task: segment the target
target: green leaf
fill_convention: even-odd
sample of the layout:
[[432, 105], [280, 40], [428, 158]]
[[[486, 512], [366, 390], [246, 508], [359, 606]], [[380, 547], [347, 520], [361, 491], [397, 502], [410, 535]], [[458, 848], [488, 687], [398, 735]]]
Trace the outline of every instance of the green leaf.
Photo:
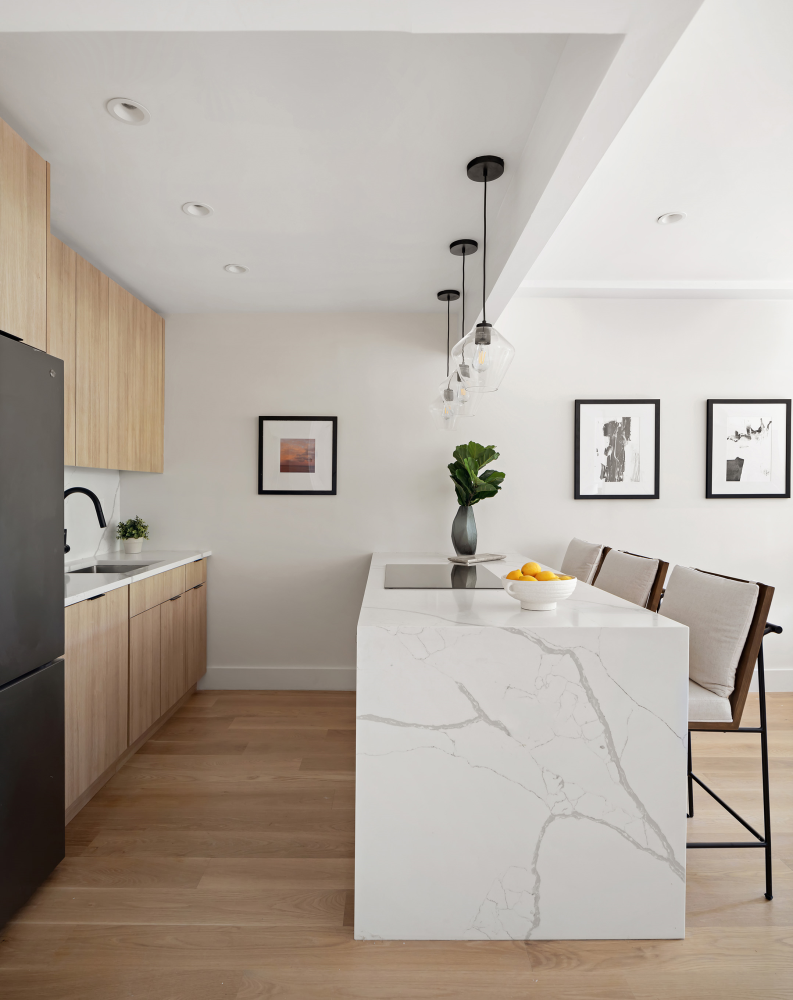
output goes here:
[[480, 476], [480, 469], [499, 458], [499, 454], [493, 446], [483, 446], [471, 440], [466, 444], [458, 445], [454, 450], [453, 455], [455, 462], [448, 465], [450, 476], [454, 483], [458, 501], [462, 505], [472, 505], [497, 494], [505, 477], [504, 473], [493, 470], [489, 470]]

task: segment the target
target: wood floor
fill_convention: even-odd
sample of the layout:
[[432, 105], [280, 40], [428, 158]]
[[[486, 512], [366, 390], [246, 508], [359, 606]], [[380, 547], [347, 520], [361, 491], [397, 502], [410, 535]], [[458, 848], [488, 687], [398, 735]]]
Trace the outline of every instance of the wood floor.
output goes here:
[[[583, 942], [354, 942], [352, 935], [354, 767], [354, 695], [346, 692], [208, 692], [195, 695], [123, 768], [68, 826], [68, 857], [3, 936], [0, 946], [0, 996], [5, 1000], [334, 1000], [481, 1000], [690, 1000], [791, 1000], [793, 988], [793, 694], [770, 695], [776, 898], [763, 900], [762, 851], [688, 851], [688, 929], [685, 941]], [[695, 767], [752, 821], [761, 824], [758, 738], [750, 735], [695, 734]], [[699, 793], [691, 837], [733, 837], [739, 828], [727, 817], [722, 818]]]

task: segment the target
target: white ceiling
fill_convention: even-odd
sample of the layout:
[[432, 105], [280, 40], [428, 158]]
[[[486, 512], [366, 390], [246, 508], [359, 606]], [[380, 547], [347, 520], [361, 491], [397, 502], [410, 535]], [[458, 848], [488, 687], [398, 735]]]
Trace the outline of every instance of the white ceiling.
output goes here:
[[[490, 151], [506, 158], [506, 175], [490, 189], [489, 312], [499, 315], [688, 23], [701, 0], [533, 0], [490, 0], [350, 0], [344, 4], [306, 0], [187, 4], [28, 1], [25, 5], [0, 0], [0, 114], [52, 163], [52, 228], [60, 237], [161, 312], [337, 310], [423, 310], [437, 307], [436, 290], [459, 284], [459, 261], [447, 253], [451, 239], [481, 235], [481, 188], [464, 177], [467, 159]], [[151, 112], [151, 124], [136, 129], [113, 120], [103, 108], [108, 98], [121, 96], [141, 101]], [[191, 200], [209, 203], [216, 212], [205, 220], [188, 217], [179, 208]], [[243, 263], [250, 273], [237, 277], [222, 271], [226, 263]], [[472, 310], [480, 292], [470, 283]]]
[[[793, 3], [786, 0], [706, 0], [532, 267], [524, 287], [537, 294], [706, 295], [793, 295]], [[656, 224], [657, 215], [672, 211], [688, 213], [684, 222], [666, 226]]]

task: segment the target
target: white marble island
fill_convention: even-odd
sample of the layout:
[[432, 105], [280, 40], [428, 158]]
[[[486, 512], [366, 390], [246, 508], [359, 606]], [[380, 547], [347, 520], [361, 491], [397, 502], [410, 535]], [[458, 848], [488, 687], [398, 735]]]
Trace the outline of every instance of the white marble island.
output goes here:
[[[386, 590], [383, 586], [386, 563], [447, 563], [444, 556], [422, 554], [374, 555], [358, 625], [355, 934], [356, 939], [487, 939], [676, 938], [684, 936], [688, 634], [683, 626], [583, 584], [553, 612], [522, 612], [518, 603], [500, 590]], [[522, 564], [528, 557], [514, 556], [486, 567], [497, 575]]]

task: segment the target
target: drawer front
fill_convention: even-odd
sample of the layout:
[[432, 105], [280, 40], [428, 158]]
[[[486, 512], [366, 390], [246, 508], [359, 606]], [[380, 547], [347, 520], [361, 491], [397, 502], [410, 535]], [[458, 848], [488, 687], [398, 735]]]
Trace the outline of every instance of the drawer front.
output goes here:
[[131, 584], [129, 588], [130, 592], [130, 604], [129, 611], [130, 617], [143, 613], [183, 593], [185, 589], [185, 568], [182, 566]]
[[206, 568], [206, 559], [202, 559], [195, 562], [188, 564], [184, 567], [185, 571], [185, 590], [189, 590], [201, 584], [206, 582], [207, 577]]

